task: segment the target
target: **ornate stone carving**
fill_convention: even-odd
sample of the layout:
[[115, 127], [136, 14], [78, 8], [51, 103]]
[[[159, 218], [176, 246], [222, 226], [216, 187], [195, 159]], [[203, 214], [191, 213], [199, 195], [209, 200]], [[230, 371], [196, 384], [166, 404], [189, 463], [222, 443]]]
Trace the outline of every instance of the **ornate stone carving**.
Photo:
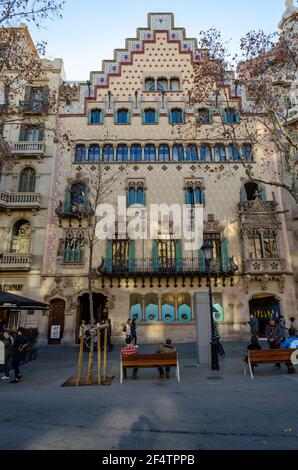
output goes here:
[[266, 291], [268, 287], [269, 277], [268, 275], [263, 275], [261, 279], [261, 289], [264, 291]]
[[220, 222], [216, 220], [215, 219], [213, 214], [208, 214], [207, 219], [207, 221], [204, 221], [204, 232], [223, 232], [224, 230], [224, 226], [222, 226], [218, 223]]
[[30, 238], [31, 232], [31, 225], [28, 223], [24, 223], [24, 224], [20, 226], [17, 235], [14, 235], [12, 241], [12, 252], [15, 253], [21, 254], [25, 253], [29, 253]]
[[76, 309], [77, 303], [76, 304], [75, 300], [73, 296], [66, 296], [66, 298], [68, 305], [69, 309]]
[[282, 294], [284, 293], [286, 278], [284, 275], [282, 275], [279, 277], [278, 284], [279, 288], [279, 292]]
[[247, 295], [249, 293], [251, 282], [251, 277], [250, 275], [246, 275], [244, 278], [244, 291]]
[[68, 277], [64, 279], [64, 288], [71, 288], [73, 287], [73, 283], [72, 278]]

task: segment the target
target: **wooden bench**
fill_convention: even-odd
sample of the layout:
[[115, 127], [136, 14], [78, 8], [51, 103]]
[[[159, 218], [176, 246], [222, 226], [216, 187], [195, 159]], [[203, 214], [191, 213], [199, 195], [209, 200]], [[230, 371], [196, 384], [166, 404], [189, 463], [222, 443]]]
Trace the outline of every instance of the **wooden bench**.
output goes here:
[[[253, 365], [277, 363], [289, 364], [298, 363], [294, 359], [298, 357], [298, 350], [290, 349], [277, 349], [275, 350], [256, 350], [248, 351], [247, 357], [247, 361], [250, 373], [252, 380], [254, 377], [252, 367]], [[246, 368], [244, 365], [244, 372], [246, 376]]]
[[147, 368], [170, 367], [176, 367], [176, 376], [179, 383], [180, 381], [180, 372], [178, 356], [177, 351], [172, 353], [150, 354], [137, 354], [126, 356], [120, 356], [120, 382], [122, 385], [123, 379], [123, 367], [128, 368]]

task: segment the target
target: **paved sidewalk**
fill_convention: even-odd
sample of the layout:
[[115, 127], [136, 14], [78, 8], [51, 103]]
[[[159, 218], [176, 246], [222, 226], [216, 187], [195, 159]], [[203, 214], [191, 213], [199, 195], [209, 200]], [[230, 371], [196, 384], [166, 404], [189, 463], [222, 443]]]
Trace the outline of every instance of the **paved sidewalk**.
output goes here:
[[[98, 387], [61, 387], [62, 383], [74, 374], [78, 346], [49, 346], [40, 348], [38, 360], [21, 367], [25, 379], [19, 384], [10, 384], [5, 381], [0, 382], [1, 413], [0, 418], [0, 449], [189, 449], [298, 449], [297, 398], [298, 375], [288, 375], [285, 367], [280, 371], [274, 369], [271, 365], [259, 367], [254, 380], [244, 375], [240, 355], [246, 345], [242, 343], [224, 343], [226, 357], [220, 360], [220, 371], [211, 371], [209, 366], [197, 365], [195, 359], [195, 345], [178, 345], [181, 364], [181, 383], [177, 382], [174, 376], [170, 379], [159, 379], [155, 369], [140, 370], [138, 381], [129, 380], [119, 385], [119, 346], [108, 355], [109, 375], [115, 376], [112, 386]], [[155, 352], [156, 346], [147, 345], [140, 348], [140, 352]], [[88, 359], [85, 352], [85, 366]]]

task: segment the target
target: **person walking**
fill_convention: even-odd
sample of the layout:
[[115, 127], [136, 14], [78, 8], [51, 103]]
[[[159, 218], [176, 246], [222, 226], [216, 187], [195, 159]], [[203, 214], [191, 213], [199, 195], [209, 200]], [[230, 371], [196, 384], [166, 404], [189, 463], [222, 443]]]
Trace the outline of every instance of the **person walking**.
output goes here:
[[[131, 336], [130, 336], [126, 338], [125, 345], [121, 350], [121, 354], [123, 357], [133, 355], [138, 354], [138, 351], [136, 347], [132, 344], [131, 340]], [[133, 368], [132, 379], [137, 379], [137, 376], [138, 368]], [[127, 379], [127, 370], [124, 366], [123, 368], [123, 378], [126, 379]]]
[[[283, 332], [275, 320], [271, 319], [267, 325], [266, 326], [265, 331], [265, 335], [267, 339], [268, 343], [270, 349], [280, 349], [280, 347], [282, 340], [282, 336]], [[276, 362], [275, 367], [276, 367], [280, 369], [280, 364]]]
[[259, 334], [259, 321], [257, 317], [253, 314], [251, 312], [250, 316], [250, 320], [248, 322], [249, 326], [250, 324], [251, 331], [251, 335], [254, 336], [258, 336]]
[[129, 318], [126, 323], [126, 324], [123, 329], [124, 333], [125, 331], [126, 339], [130, 338], [131, 340], [131, 319]]
[[134, 314], [133, 319], [131, 322], [131, 334], [132, 342], [134, 342], [134, 345], [137, 345], [137, 327], [136, 322], [138, 318], [136, 314], [135, 316]]
[[[176, 348], [175, 347], [172, 343], [172, 341], [169, 337], [164, 344], [163, 342], [159, 347], [156, 352], [158, 354], [164, 354], [169, 353], [176, 352]], [[160, 373], [160, 378], [162, 378], [166, 375], [167, 378], [170, 378], [170, 367], [166, 367], [164, 373], [164, 369], [162, 367], [158, 367], [159, 375]]]
[[9, 383], [18, 383], [22, 377], [22, 376], [19, 369], [20, 362], [25, 359], [25, 350], [28, 345], [28, 340], [26, 336], [25, 337], [25, 332], [23, 328], [18, 328], [17, 333], [13, 346], [12, 355], [12, 366], [14, 370], [15, 378]]
[[14, 341], [12, 336], [10, 335], [9, 330], [5, 330], [4, 333], [4, 337], [3, 341], [5, 349], [5, 354], [4, 361], [5, 359], [4, 367], [4, 371], [5, 375], [0, 378], [3, 380], [9, 380], [10, 378], [11, 354]]
[[110, 353], [113, 349], [113, 344], [111, 342], [112, 328], [111, 324], [111, 320], [109, 319], [108, 318], [107, 340], [108, 350]]

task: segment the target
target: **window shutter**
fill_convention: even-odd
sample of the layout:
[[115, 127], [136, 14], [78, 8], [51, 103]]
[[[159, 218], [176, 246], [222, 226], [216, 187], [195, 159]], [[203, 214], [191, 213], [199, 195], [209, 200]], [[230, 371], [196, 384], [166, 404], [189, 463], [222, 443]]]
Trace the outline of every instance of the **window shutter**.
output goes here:
[[189, 204], [189, 193], [186, 189], [184, 193], [185, 199], [185, 204]]
[[152, 243], [152, 262], [153, 272], [157, 272], [158, 270], [158, 244], [157, 240], [153, 240]]
[[201, 189], [201, 204], [205, 207], [206, 202], [205, 191], [204, 189]]
[[240, 119], [240, 114], [238, 110], [235, 114], [235, 119], [236, 123], [239, 123]]
[[141, 113], [142, 123], [145, 124], [145, 114], [144, 110], [141, 110]]
[[71, 194], [70, 190], [68, 190], [66, 191], [65, 202], [65, 209], [66, 213], [71, 213]]
[[25, 95], [24, 100], [27, 101], [31, 101], [32, 99], [32, 87], [30, 85], [26, 85], [28, 86], [25, 86]]
[[224, 109], [220, 109], [220, 113], [222, 121], [225, 123], [227, 122], [226, 115], [226, 113]]
[[182, 123], [185, 123], [185, 113], [186, 112], [182, 111]]
[[206, 272], [206, 265], [204, 253], [202, 249], [199, 249], [199, 272], [202, 273]]
[[144, 190], [143, 193], [143, 205], [146, 206], [146, 198], [147, 200], [146, 195], [146, 190]]
[[20, 142], [24, 142], [25, 141], [26, 131], [26, 127], [22, 125], [20, 128], [19, 140]]
[[40, 125], [39, 128], [39, 141], [44, 141], [45, 139], [44, 140], [45, 134], [45, 125], [44, 123]]
[[128, 110], [127, 115], [127, 121], [130, 125], [131, 121], [131, 112], [132, 111]]
[[228, 271], [229, 267], [229, 261], [228, 246], [228, 242], [227, 238], [223, 238], [222, 242], [221, 243], [221, 255], [222, 269], [224, 272]]
[[93, 112], [89, 111], [88, 116], [88, 124], [91, 124], [91, 117], [92, 113]]
[[172, 123], [172, 115], [171, 110], [168, 111], [168, 115], [169, 123], [173, 124]]
[[183, 253], [182, 240], [178, 240], [176, 244], [176, 271], [178, 272], [182, 272], [183, 270]]
[[266, 192], [265, 187], [264, 185], [260, 185], [260, 196], [259, 196], [261, 201], [266, 201]]
[[159, 112], [157, 109], [155, 112], [155, 123], [158, 124], [159, 122]]
[[112, 271], [112, 244], [110, 240], [106, 240], [106, 255], [105, 264], [105, 268], [110, 274]]
[[118, 112], [116, 111], [114, 111], [114, 124], [118, 124]]
[[49, 86], [47, 85], [46, 84], [43, 88], [43, 107], [44, 105], [43, 112], [45, 109], [46, 111], [48, 107], [49, 95]]
[[129, 254], [128, 252], [129, 260], [128, 264], [129, 270], [129, 272], [135, 272], [136, 261], [135, 244], [135, 240], [130, 240], [129, 245]]
[[242, 184], [240, 191], [240, 196], [241, 202], [247, 201], [248, 200], [247, 197], [247, 193], [245, 188]]
[[129, 190], [127, 190], [126, 193], [126, 205], [129, 206]]
[[85, 209], [87, 209], [89, 205], [89, 202], [87, 193], [86, 189], [84, 189], [83, 198], [83, 205]]
[[212, 109], [210, 109], [209, 112], [209, 123], [213, 123], [214, 121], [214, 113]]

